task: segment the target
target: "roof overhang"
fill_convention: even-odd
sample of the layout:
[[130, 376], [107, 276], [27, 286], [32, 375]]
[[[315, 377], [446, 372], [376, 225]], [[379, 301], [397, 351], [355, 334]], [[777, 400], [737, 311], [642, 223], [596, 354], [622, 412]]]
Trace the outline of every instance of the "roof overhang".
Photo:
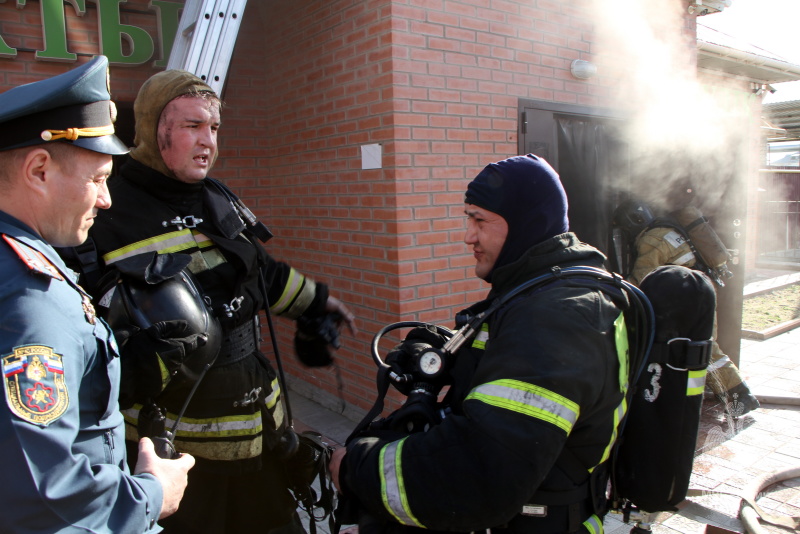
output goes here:
[[725, 46], [700, 40], [697, 43], [698, 54], [697, 65], [700, 70], [710, 73], [722, 74], [748, 80], [757, 83], [773, 83], [788, 82], [800, 80], [800, 66], [779, 59], [767, 57]]

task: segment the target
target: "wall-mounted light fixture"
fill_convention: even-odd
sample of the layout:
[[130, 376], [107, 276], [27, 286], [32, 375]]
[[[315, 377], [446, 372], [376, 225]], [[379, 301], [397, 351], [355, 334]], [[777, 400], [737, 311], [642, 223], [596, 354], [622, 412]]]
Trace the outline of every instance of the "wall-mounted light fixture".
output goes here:
[[597, 68], [596, 65], [588, 61], [582, 60], [574, 60], [571, 64], [570, 70], [572, 75], [576, 78], [581, 79], [589, 79], [595, 76], [597, 72]]

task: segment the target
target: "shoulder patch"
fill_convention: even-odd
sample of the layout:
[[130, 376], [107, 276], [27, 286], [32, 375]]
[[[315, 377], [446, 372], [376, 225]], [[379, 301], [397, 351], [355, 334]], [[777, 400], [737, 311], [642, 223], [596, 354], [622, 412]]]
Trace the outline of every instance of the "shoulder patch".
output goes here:
[[13, 353], [2, 357], [2, 372], [6, 401], [12, 413], [27, 422], [45, 427], [60, 418], [65, 412], [69, 404], [69, 397], [65, 382], [62, 355], [55, 353], [52, 348], [42, 345], [28, 345], [14, 348]]
[[8, 243], [18, 256], [28, 267], [32, 271], [38, 274], [42, 274], [60, 280], [64, 280], [58, 269], [39, 251], [13, 237], [6, 234], [2, 234], [3, 239]]

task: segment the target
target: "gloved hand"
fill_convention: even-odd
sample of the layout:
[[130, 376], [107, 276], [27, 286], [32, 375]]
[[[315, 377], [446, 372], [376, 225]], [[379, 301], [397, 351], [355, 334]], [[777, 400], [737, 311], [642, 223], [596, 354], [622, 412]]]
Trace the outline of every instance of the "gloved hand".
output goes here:
[[339, 332], [343, 319], [339, 313], [335, 312], [313, 318], [300, 317], [297, 321], [297, 329], [294, 340], [295, 351], [301, 363], [309, 367], [321, 367], [330, 365], [333, 361], [331, 347], [337, 350], [340, 346]]
[[187, 321], [181, 320], [156, 322], [144, 330], [133, 325], [114, 331], [121, 348], [122, 375], [120, 397], [120, 405], [122, 409], [129, 407], [135, 402], [154, 398], [161, 393], [181, 369], [187, 355], [207, 341], [202, 334], [192, 333]]
[[415, 366], [419, 356], [431, 348], [440, 349], [446, 342], [448, 338], [438, 333], [434, 325], [417, 326], [409, 332], [403, 342], [394, 347], [386, 356], [385, 362], [396, 376], [404, 378], [399, 379], [391, 377], [391, 382], [404, 396], [410, 393], [417, 370]]

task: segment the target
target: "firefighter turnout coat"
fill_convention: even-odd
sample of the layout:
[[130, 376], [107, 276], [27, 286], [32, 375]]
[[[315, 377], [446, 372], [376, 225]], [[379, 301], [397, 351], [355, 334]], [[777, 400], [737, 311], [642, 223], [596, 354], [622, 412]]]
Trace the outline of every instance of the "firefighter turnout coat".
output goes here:
[[[286, 264], [272, 259], [253, 236], [244, 231], [246, 226], [224, 193], [208, 179], [195, 183], [178, 182], [129, 157], [109, 185], [114, 203], [110, 209], [101, 211], [90, 234], [103, 265], [107, 268], [124, 259], [142, 253], [180, 253], [192, 256], [189, 267], [220, 323], [226, 336], [216, 362], [203, 379], [177, 429], [175, 444], [177, 451], [190, 453], [198, 459], [198, 467], [206, 460], [222, 460], [215, 469], [243, 472], [261, 468], [261, 451], [275, 446], [285, 425], [277, 374], [258, 349], [259, 331], [255, 319], [265, 303], [258, 279], [263, 276], [267, 288], [271, 313], [294, 320], [304, 313], [323, 314], [327, 296], [327, 286], [313, 282]], [[167, 422], [170, 427], [188, 394], [186, 390], [170, 391], [169, 385], [156, 403], [167, 408]], [[138, 440], [137, 426], [142, 405], [138, 403], [124, 410], [127, 440]], [[102, 307], [104, 295], [95, 295]]]
[[678, 265], [693, 268], [697, 262], [695, 255], [692, 250], [685, 235], [674, 228], [663, 226], [657, 226], [644, 231], [635, 239], [636, 257], [629, 279], [633, 283], [638, 286], [643, 278], [654, 269], [663, 265]]
[[[698, 268], [698, 259], [692, 249], [686, 236], [675, 228], [667, 226], [654, 226], [641, 232], [635, 240], [636, 258], [628, 279], [633, 283], [638, 286], [646, 275], [658, 267], [665, 265], [678, 265], [690, 268]], [[738, 370], [730, 359], [722, 350], [716, 340], [717, 334], [717, 323], [715, 314], [712, 337], [712, 362], [708, 370], [713, 371], [709, 384], [715, 393], [723, 394], [742, 383], [743, 379]]]
[[[613, 297], [604, 291], [563, 281], [552, 283], [513, 298], [485, 321], [470, 346], [455, 354], [453, 384], [445, 400], [452, 412], [429, 430], [395, 440], [366, 436], [350, 442], [339, 473], [344, 495], [357, 501], [370, 516], [384, 522], [382, 531], [395, 531], [400, 526], [466, 532], [486, 529], [541, 533], [582, 531], [601, 532], [602, 513], [590, 495], [590, 473], [597, 473], [604, 492], [602, 472], [625, 409], [624, 394], [628, 386], [628, 339], [622, 311], [629, 304], [625, 296]], [[582, 243], [570, 232], [533, 246], [519, 261], [495, 270], [488, 299], [470, 308], [476, 313], [524, 282], [550, 271], [552, 267], [589, 266], [603, 269], [604, 255], [590, 246]]]

